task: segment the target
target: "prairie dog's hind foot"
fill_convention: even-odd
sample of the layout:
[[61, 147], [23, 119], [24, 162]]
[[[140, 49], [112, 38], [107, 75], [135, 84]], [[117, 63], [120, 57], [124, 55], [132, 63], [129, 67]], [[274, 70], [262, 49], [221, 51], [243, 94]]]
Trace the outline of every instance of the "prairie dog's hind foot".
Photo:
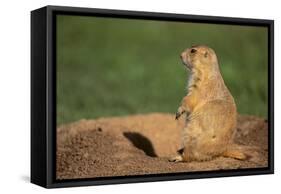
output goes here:
[[231, 158], [239, 160], [247, 160], [251, 157], [250, 156], [245, 154], [241, 151], [237, 149], [230, 149], [226, 150], [225, 152], [223, 152], [222, 156], [225, 157]]
[[174, 156], [170, 158], [169, 157], [169, 162], [182, 162], [183, 161], [183, 157], [181, 155], [177, 155], [175, 156]]

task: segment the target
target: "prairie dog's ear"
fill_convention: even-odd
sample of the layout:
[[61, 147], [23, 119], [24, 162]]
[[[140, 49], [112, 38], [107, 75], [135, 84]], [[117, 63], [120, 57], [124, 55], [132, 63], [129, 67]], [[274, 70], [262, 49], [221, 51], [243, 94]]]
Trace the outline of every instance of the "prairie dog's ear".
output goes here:
[[207, 58], [209, 54], [207, 50], [206, 52], [205, 50], [204, 57]]

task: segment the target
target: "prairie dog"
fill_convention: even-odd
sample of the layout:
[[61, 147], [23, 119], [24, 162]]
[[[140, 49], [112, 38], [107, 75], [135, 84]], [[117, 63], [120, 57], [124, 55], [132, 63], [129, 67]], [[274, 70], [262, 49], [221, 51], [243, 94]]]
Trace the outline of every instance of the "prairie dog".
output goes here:
[[219, 66], [216, 54], [213, 49], [203, 45], [193, 46], [183, 51], [180, 56], [184, 65], [190, 72], [187, 89], [188, 91], [187, 95], [183, 98], [176, 114], [176, 120], [183, 114], [186, 114], [186, 121], [182, 136], [182, 140], [183, 148], [179, 150], [177, 155], [171, 158], [170, 161], [177, 162], [204, 161], [209, 160], [217, 156], [224, 156], [242, 160], [246, 159], [246, 155], [240, 151], [238, 147], [233, 144], [233, 137], [236, 131], [237, 113], [236, 107], [234, 99], [225, 84], [220, 72]]

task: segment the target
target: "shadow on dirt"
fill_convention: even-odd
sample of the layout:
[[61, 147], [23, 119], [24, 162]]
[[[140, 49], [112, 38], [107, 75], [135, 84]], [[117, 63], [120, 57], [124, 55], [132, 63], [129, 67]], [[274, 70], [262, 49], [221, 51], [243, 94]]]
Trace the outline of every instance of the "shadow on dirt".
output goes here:
[[123, 135], [129, 140], [133, 143], [133, 145], [139, 149], [143, 150], [145, 153], [147, 155], [151, 157], [157, 157], [157, 156], [154, 149], [152, 144], [150, 140], [146, 137], [139, 133], [135, 132], [124, 132]]

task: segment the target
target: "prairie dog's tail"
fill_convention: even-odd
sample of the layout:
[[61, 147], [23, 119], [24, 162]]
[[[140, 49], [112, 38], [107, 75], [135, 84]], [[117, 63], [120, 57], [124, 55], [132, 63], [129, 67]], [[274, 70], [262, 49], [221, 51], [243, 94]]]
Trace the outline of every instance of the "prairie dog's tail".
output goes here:
[[236, 145], [232, 145], [234, 146], [230, 146], [227, 150], [223, 152], [222, 156], [236, 159], [241, 160], [246, 160], [250, 157], [249, 156], [242, 152], [240, 146]]

